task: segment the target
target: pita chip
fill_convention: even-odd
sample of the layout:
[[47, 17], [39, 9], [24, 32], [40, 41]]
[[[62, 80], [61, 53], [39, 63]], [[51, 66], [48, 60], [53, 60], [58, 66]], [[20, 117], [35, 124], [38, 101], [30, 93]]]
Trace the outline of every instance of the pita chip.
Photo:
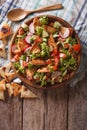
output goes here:
[[12, 30], [10, 26], [6, 23], [5, 22], [1, 24], [0, 29], [0, 39], [4, 39], [11, 35], [12, 34]]
[[7, 63], [9, 64], [5, 64], [4, 66], [0, 67], [0, 76], [3, 77], [4, 77], [4, 74], [9, 72], [11, 68], [11, 63]]
[[0, 90], [0, 100], [5, 100], [5, 98], [4, 91]]
[[6, 81], [7, 82], [11, 82], [15, 77], [16, 79], [16, 73], [14, 72], [10, 72], [12, 73], [5, 73], [4, 77]]
[[13, 94], [14, 93], [12, 85], [9, 83], [7, 83], [6, 86], [8, 93], [8, 94], [10, 98]]
[[4, 90], [2, 91], [6, 90], [6, 84], [4, 79], [3, 78], [0, 82], [0, 90]]
[[13, 88], [13, 92], [14, 96], [16, 96], [20, 94], [21, 85], [18, 84], [14, 82], [12, 82], [11, 85]]
[[6, 52], [5, 47], [2, 43], [0, 46], [0, 57], [5, 58], [6, 58]]
[[29, 98], [34, 99], [32, 98], [37, 98], [37, 97], [31, 90], [27, 89], [26, 88], [23, 84], [22, 87], [20, 91], [21, 93], [21, 98]]

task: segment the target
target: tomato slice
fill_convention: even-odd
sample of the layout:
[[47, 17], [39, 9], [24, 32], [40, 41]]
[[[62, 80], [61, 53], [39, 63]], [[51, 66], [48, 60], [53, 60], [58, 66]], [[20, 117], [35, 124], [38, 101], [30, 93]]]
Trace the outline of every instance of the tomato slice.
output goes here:
[[26, 67], [28, 66], [28, 62], [24, 61], [23, 62], [23, 66]]
[[67, 50], [69, 48], [69, 44], [68, 43], [64, 43], [64, 46]]
[[46, 61], [47, 66], [48, 65], [52, 63], [52, 61], [53, 60], [49, 59], [47, 60]]
[[15, 62], [19, 60], [19, 55], [17, 54], [13, 57], [12, 62]]
[[53, 68], [55, 70], [59, 69], [58, 68], [59, 60], [59, 56], [58, 55], [54, 57], [54, 60], [55, 64]]
[[75, 50], [73, 51], [79, 52], [81, 49], [81, 45], [79, 44], [74, 44], [72, 48]]
[[51, 55], [53, 58], [56, 54], [57, 55], [58, 52], [57, 49], [54, 49]]

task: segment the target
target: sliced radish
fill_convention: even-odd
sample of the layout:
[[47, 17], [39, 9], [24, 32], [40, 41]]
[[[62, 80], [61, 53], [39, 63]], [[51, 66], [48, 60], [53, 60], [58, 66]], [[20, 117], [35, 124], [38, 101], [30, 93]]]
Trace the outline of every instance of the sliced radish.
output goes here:
[[30, 32], [27, 33], [28, 36], [32, 36], [34, 34]]
[[26, 62], [29, 62], [29, 57], [26, 57]]
[[63, 27], [61, 27], [59, 34], [61, 38], [66, 38], [70, 35], [70, 31], [69, 28]]
[[25, 41], [29, 44], [30, 44], [30, 40], [31, 36], [29, 35], [25, 37]]
[[13, 44], [11, 50], [13, 53], [15, 52], [16, 48], [16, 44]]
[[31, 33], [35, 33], [33, 21], [29, 26], [29, 30]]
[[66, 58], [68, 56], [64, 53], [59, 53], [59, 57], [62, 58]]

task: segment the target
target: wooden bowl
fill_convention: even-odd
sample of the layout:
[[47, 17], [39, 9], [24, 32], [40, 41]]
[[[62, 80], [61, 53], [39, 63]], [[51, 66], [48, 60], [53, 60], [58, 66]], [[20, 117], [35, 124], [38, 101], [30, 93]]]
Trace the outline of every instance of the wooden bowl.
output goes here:
[[[48, 88], [58, 88], [58, 87], [67, 85], [72, 78], [73, 78], [77, 71], [79, 67], [81, 59], [81, 50], [80, 53], [78, 55], [78, 65], [77, 69], [70, 74], [70, 78], [67, 80], [61, 83], [57, 84], [57, 83], [54, 85], [49, 85], [45, 87], [41, 87], [41, 85], [34, 84], [33, 82], [29, 81], [26, 77], [19, 73], [18, 73], [14, 67], [12, 62], [11, 61], [13, 69], [16, 73], [19, 78], [25, 83], [32, 87], [39, 88], [47, 89]], [[80, 40], [77, 34], [73, 28], [69, 23], [62, 19], [58, 17], [50, 15], [47, 15], [49, 19], [53, 21], [54, 20], [59, 22], [65, 27], [72, 28], [73, 30], [73, 36], [77, 39], [78, 43], [82, 44], [80, 42]], [[11, 51], [12, 45], [14, 42], [14, 40], [17, 34], [18, 30], [17, 30], [13, 36], [10, 43], [10, 62], [13, 56]], [[26, 22], [25, 23], [29, 25], [33, 20], [35, 18], [32, 18], [30, 19]], [[41, 16], [36, 17], [38, 18]]]

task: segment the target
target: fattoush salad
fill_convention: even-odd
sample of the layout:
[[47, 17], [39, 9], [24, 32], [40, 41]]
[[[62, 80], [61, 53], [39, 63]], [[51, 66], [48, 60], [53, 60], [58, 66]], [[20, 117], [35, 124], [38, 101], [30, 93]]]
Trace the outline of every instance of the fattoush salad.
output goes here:
[[63, 26], [60, 22], [50, 18], [49, 16], [44, 16], [46, 15], [38, 17], [33, 18], [33, 21], [30, 23], [26, 23], [22, 24], [18, 31], [14, 41], [12, 44], [11, 49], [12, 57], [11, 62], [13, 63], [15, 70], [16, 68], [17, 73], [19, 73], [26, 77], [27, 79], [35, 84], [38, 84], [42, 86], [40, 87], [51, 86], [55, 84], [60, 84], [65, 81], [69, 79], [73, 73], [77, 68], [78, 67], [80, 58], [79, 57], [81, 49], [81, 45], [77, 41], [73, 34], [73, 30], [74, 29]]

